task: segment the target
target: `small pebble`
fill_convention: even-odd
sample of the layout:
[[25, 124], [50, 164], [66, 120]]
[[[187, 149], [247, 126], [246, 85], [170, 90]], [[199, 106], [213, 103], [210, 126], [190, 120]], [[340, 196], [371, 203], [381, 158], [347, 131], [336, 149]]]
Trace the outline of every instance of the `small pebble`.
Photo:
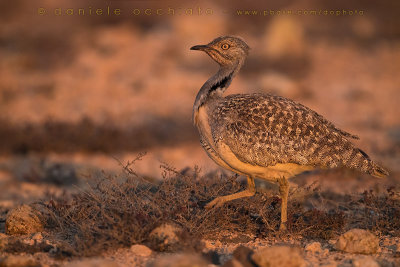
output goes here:
[[32, 237], [33, 240], [39, 243], [42, 242], [43, 238], [43, 235], [40, 233], [35, 233]]
[[313, 242], [311, 243], [306, 245], [305, 249], [307, 252], [316, 253], [321, 253], [322, 251], [321, 244], [318, 242]]
[[286, 246], [271, 246], [273, 247], [268, 247], [257, 250], [251, 257], [254, 262], [260, 267], [282, 266], [289, 267], [305, 267], [306, 263], [299, 249], [294, 247]]
[[134, 254], [138, 256], [147, 257], [151, 255], [152, 254], [152, 250], [146, 246], [145, 245], [135, 244], [130, 247], [130, 251]]

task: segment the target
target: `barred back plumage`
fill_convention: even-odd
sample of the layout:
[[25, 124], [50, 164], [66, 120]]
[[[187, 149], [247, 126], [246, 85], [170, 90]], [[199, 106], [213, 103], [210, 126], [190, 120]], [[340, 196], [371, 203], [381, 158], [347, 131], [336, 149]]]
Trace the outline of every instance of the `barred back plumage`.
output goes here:
[[275, 165], [279, 163], [293, 163], [325, 168], [345, 167], [357, 170], [379, 177], [386, 172], [371, 161], [367, 154], [354, 146], [348, 139], [354, 136], [337, 128], [323, 117], [305, 106], [283, 97], [262, 94], [243, 95], [229, 95], [217, 104], [210, 112], [210, 121], [214, 142], [224, 141], [239, 159], [244, 162], [265, 167]]
[[389, 175], [387, 171], [372, 161], [367, 154], [352, 144], [350, 139], [358, 139], [358, 137], [340, 129], [317, 113], [301, 104], [283, 97], [266, 94], [240, 94], [223, 97], [224, 92], [240, 69], [244, 62], [249, 50], [248, 46], [241, 38], [229, 36], [222, 36], [205, 45], [194, 46], [190, 49], [204, 51], [221, 66], [219, 71], [204, 83], [197, 95], [193, 108], [193, 120], [199, 131], [201, 144], [210, 157], [219, 165], [240, 174], [246, 175], [248, 180], [248, 189], [231, 195], [219, 197], [210, 202], [206, 207], [210, 208], [221, 205], [225, 202], [242, 197], [254, 195], [255, 191], [254, 178], [260, 178], [279, 183], [282, 200], [281, 213], [281, 229], [285, 229], [285, 225], [287, 218], [288, 178], [305, 171], [317, 168], [330, 168], [345, 167], [366, 173], [378, 177], [383, 177]]

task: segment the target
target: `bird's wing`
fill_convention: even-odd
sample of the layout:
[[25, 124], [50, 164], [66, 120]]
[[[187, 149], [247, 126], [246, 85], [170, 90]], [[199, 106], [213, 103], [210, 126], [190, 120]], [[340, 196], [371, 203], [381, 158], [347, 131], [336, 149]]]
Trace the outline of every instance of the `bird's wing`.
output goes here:
[[234, 95], [226, 97], [216, 111], [218, 117], [226, 116], [224, 129], [220, 129], [222, 140], [241, 161], [260, 166], [270, 166], [279, 163], [297, 163], [295, 164], [329, 167], [345, 166], [352, 163], [355, 156], [359, 162], [367, 158], [345, 137], [353, 137], [352, 135], [339, 129], [320, 115], [305, 106], [283, 97], [259, 94], [252, 95]]

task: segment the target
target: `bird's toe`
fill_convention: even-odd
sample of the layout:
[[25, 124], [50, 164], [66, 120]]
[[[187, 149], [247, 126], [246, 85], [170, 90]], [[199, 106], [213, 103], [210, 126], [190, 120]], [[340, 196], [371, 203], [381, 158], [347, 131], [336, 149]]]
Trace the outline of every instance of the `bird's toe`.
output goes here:
[[206, 209], [211, 209], [215, 207], [219, 207], [222, 206], [225, 201], [224, 202], [223, 198], [219, 197], [211, 201], [207, 204], [205, 206]]

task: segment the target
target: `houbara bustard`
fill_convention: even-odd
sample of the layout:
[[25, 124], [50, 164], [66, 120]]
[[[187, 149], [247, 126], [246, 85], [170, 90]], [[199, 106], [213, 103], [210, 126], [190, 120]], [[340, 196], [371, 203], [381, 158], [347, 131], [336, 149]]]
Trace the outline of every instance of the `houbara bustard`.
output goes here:
[[248, 189], [234, 194], [219, 197], [207, 204], [206, 208], [219, 206], [228, 201], [244, 197], [249, 197], [255, 194], [255, 187], [254, 178], [259, 178], [279, 184], [279, 190], [282, 201], [281, 208], [281, 219], [280, 230], [286, 229], [287, 213], [287, 203], [289, 188], [288, 179], [300, 173], [317, 168], [330, 168], [345, 167], [366, 173], [376, 177], [384, 177], [388, 175], [387, 171], [372, 161], [367, 154], [352, 144], [350, 139], [358, 139], [358, 137], [340, 129], [317, 113], [301, 104], [280, 96], [265, 94], [239, 94], [223, 96], [224, 91], [228, 88], [234, 77], [243, 65], [248, 54], [249, 47], [241, 38], [230, 36], [223, 36], [217, 38], [206, 45], [191, 46], [191, 50], [199, 50], [205, 52], [220, 65], [219, 71], [204, 83], [197, 95], [193, 108], [193, 120], [199, 132], [201, 144], [209, 156], [219, 165], [236, 173], [247, 176]]

